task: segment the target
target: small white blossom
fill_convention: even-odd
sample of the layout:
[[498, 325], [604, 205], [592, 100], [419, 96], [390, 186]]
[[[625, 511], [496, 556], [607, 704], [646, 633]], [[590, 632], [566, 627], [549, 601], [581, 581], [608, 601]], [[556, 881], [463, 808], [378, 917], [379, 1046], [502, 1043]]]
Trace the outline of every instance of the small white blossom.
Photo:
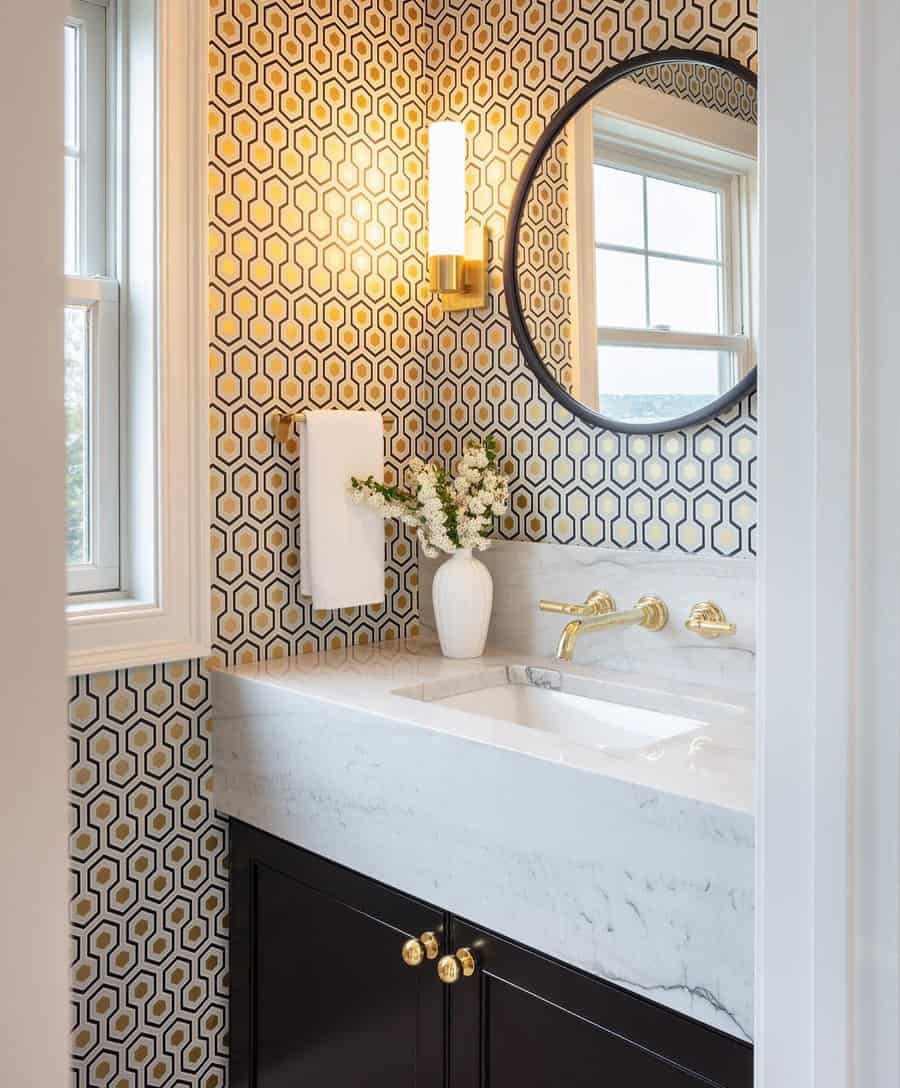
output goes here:
[[495, 518], [508, 510], [509, 492], [508, 481], [492, 462], [495, 452], [488, 444], [468, 446], [458, 463], [456, 476], [450, 478], [437, 465], [427, 464], [417, 457], [411, 459], [403, 475], [407, 489], [399, 490], [371, 482], [358, 482], [352, 486], [351, 498], [354, 503], [365, 503], [384, 517], [395, 517], [414, 531], [425, 555], [434, 558], [442, 552], [450, 554], [459, 549], [486, 550], [490, 545], [489, 534]]

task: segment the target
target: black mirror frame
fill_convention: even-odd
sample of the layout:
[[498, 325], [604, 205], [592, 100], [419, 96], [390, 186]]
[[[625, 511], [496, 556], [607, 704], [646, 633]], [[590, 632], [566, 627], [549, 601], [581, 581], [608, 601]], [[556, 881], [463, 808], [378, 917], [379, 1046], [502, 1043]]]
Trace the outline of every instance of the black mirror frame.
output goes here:
[[519, 295], [516, 262], [521, 221], [532, 180], [550, 144], [574, 114], [600, 91], [630, 73], [662, 63], [689, 62], [723, 69], [757, 88], [757, 75], [737, 61], [699, 50], [673, 48], [639, 55], [611, 67], [586, 84], [554, 114], [532, 150], [517, 184], [507, 223], [503, 274], [504, 292], [514, 335], [529, 367], [546, 390], [576, 417], [595, 427], [626, 434], [652, 434], [678, 430], [710, 419], [754, 390], [757, 383], [756, 366], [725, 394], [702, 408], [679, 418], [653, 423], [624, 423], [607, 417], [580, 402], [553, 377], [538, 353], [527, 329]]

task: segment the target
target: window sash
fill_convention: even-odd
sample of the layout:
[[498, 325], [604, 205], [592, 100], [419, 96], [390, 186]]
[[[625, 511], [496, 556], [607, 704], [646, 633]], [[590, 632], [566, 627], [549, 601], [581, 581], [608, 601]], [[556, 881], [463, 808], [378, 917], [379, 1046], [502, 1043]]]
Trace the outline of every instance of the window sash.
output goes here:
[[[651, 298], [649, 263], [651, 258], [677, 260], [717, 269], [719, 322], [720, 329], [727, 332], [744, 331], [744, 320], [741, 291], [742, 265], [740, 227], [740, 190], [738, 180], [732, 173], [700, 166], [686, 160], [676, 162], [644, 150], [604, 143], [602, 154], [594, 152], [592, 163], [640, 175], [643, 186], [643, 214], [644, 246], [626, 247], [594, 240], [594, 250], [632, 253], [644, 259], [646, 328], [650, 328]], [[652, 249], [648, 243], [647, 194], [647, 178], [671, 182], [716, 193], [719, 198], [719, 221], [717, 225], [719, 240], [719, 259], [700, 258]]]
[[84, 408], [86, 519], [86, 561], [67, 564], [68, 591], [76, 601], [90, 594], [117, 592], [121, 589], [120, 544], [120, 372], [119, 285], [113, 277], [116, 268], [115, 191], [115, 0], [69, 0], [65, 23], [76, 31], [73, 71], [74, 83], [74, 116], [63, 157], [71, 180], [74, 199], [67, 200], [67, 264], [65, 282], [65, 306], [85, 309], [89, 316]]
[[597, 329], [597, 347], [647, 347], [660, 350], [682, 349], [706, 351], [723, 353], [734, 360], [733, 365], [721, 364], [719, 373], [720, 393], [724, 393], [752, 370], [754, 363], [751, 339], [743, 335], [727, 335], [695, 333], [656, 329], [636, 329], [605, 326]]
[[89, 342], [87, 347], [86, 406], [85, 416], [87, 479], [87, 562], [67, 565], [68, 591], [72, 595], [116, 591], [120, 588], [119, 520], [119, 291], [117, 282], [110, 279], [65, 276], [65, 305], [82, 307], [89, 312]]
[[77, 30], [75, 66], [75, 141], [65, 146], [65, 159], [73, 166], [75, 195], [74, 220], [66, 226], [75, 235], [72, 265], [65, 270], [70, 275], [110, 275], [115, 266], [112, 183], [114, 115], [112, 91], [114, 87], [113, 11], [101, 0], [69, 0], [69, 14], [64, 22]]

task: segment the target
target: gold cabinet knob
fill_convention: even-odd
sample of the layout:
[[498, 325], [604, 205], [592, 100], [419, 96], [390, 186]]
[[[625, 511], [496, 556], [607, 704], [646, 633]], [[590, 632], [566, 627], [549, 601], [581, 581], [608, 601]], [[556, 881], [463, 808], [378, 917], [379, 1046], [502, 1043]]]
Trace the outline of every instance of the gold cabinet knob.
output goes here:
[[437, 965], [438, 976], [442, 982], [449, 985], [454, 984], [462, 977], [470, 977], [475, 974], [477, 963], [475, 955], [471, 949], [465, 947], [457, 950], [455, 954], [442, 956]]
[[401, 954], [404, 963], [411, 967], [418, 967], [425, 959], [432, 960], [438, 957], [439, 951], [439, 940], [432, 931], [426, 931], [418, 938], [410, 938], [402, 945]]
[[734, 635], [737, 629], [735, 624], [727, 621], [724, 611], [716, 604], [712, 602], [701, 602], [693, 606], [685, 625], [687, 629], [707, 639], [715, 639], [725, 635]]

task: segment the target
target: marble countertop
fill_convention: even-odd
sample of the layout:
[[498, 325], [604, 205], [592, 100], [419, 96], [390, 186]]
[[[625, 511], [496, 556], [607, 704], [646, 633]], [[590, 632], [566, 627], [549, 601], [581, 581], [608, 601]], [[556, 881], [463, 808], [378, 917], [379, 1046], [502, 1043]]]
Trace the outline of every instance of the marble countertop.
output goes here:
[[[438, 645], [427, 638], [349, 648], [235, 667], [224, 673], [323, 701], [503, 749], [742, 812], [752, 812], [753, 754], [753, 712], [747, 692], [721, 690], [634, 673], [627, 674], [494, 648], [477, 660], [453, 660], [442, 657]], [[646, 693], [647, 704], [691, 717], [702, 714], [705, 728], [653, 746], [649, 752], [623, 758], [538, 730], [399, 694], [420, 684], [442, 683], [450, 694], [454, 683], [509, 664], [556, 670], [599, 683], [600, 693], [615, 702], [629, 702], [636, 692]]]
[[752, 714], [743, 695], [565, 663], [564, 676], [600, 684], [614, 702], [626, 685], [639, 705], [693, 716], [705, 699], [704, 728], [624, 758], [552, 734], [415, 698], [427, 687], [449, 693], [476, 673], [529, 666], [540, 672], [558, 667], [554, 660], [495, 650], [476, 661], [447, 661], [432, 642], [415, 640], [333, 651], [212, 672], [215, 803], [220, 811], [736, 1036], [751, 1039], [753, 1018], [754, 831], [752, 812]]

